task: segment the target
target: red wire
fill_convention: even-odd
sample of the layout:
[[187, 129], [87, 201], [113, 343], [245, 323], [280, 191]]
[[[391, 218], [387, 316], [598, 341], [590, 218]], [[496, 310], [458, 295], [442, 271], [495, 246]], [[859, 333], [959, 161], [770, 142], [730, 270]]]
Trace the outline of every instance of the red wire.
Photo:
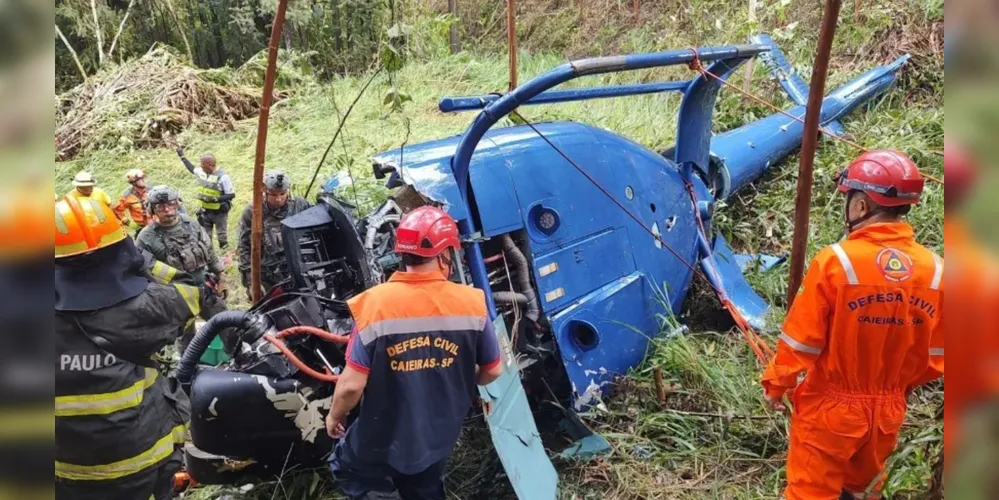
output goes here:
[[349, 341], [350, 336], [341, 335], [337, 335], [326, 331], [316, 327], [302, 325], [287, 328], [275, 334], [275, 337], [281, 339], [293, 335], [301, 335], [306, 334], [316, 336], [331, 342], [346, 345]]
[[271, 343], [294, 365], [302, 372], [311, 377], [320, 381], [336, 383], [339, 379], [339, 375], [333, 374], [326, 368], [326, 373], [319, 372], [310, 367], [298, 358], [286, 345], [282, 339], [289, 336], [296, 335], [313, 335], [328, 341], [340, 344], [347, 344], [349, 341], [349, 336], [337, 335], [315, 327], [302, 325], [291, 327], [280, 331], [275, 334], [265, 334], [263, 338]]

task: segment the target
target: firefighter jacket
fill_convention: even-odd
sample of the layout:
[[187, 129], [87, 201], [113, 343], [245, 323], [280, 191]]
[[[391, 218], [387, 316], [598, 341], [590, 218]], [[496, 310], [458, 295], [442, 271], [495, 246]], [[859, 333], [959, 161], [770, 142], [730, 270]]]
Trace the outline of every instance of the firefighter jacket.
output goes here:
[[776, 357], [764, 374], [763, 383], [769, 395], [778, 396], [797, 385], [799, 373], [808, 370], [805, 385], [826, 387], [859, 394], [881, 394], [892, 391], [903, 392], [941, 376], [944, 364], [944, 344], [942, 324], [943, 259], [915, 241], [913, 229], [906, 223], [878, 223], [856, 230], [846, 240], [821, 250], [810, 265], [801, 290], [787, 316], [780, 335]]
[[178, 446], [183, 444], [190, 411], [186, 396], [155, 369], [150, 357], [178, 337], [199, 311], [201, 294], [197, 288], [178, 284], [172, 285], [148, 284], [144, 291], [136, 296], [100, 309], [88, 311], [55, 311], [56, 348], [55, 353], [55, 430], [56, 442], [55, 475], [57, 480], [84, 488], [89, 484], [100, 487], [119, 481], [126, 484], [142, 473], [179, 456]]
[[499, 345], [487, 314], [482, 290], [446, 281], [441, 273], [396, 272], [389, 280], [349, 300], [348, 304], [355, 320], [356, 329], [348, 346], [348, 365], [369, 375], [357, 420], [350, 426], [342, 443], [341, 456], [350, 463], [386, 465], [402, 474], [415, 474], [446, 458], [452, 451], [476, 393], [476, 366], [493, 367], [500, 362]]
[[205, 283], [206, 272], [221, 273], [223, 268], [212, 246], [209, 236], [199, 224], [186, 215], [179, 213], [180, 221], [172, 227], [164, 227], [153, 221], [139, 233], [136, 243], [139, 248], [152, 254], [154, 258], [173, 267], [191, 274], [199, 284]]
[[[261, 280], [265, 292], [287, 277], [287, 266], [284, 256], [281, 223], [285, 218], [301, 212], [307, 209], [311, 206], [303, 197], [290, 197], [285, 206], [274, 210], [265, 203], [262, 212], [262, 225]], [[252, 205], [248, 205], [244, 210], [239, 225], [239, 238], [238, 249], [239, 269], [244, 287], [249, 287], [252, 211]]]
[[144, 204], [146, 200], [147, 192], [146, 188], [140, 189], [134, 186], [131, 186], [124, 191], [115, 204], [111, 207], [118, 218], [124, 221], [130, 219], [134, 225], [141, 228], [146, 226], [149, 221], [149, 217], [145, 209]]

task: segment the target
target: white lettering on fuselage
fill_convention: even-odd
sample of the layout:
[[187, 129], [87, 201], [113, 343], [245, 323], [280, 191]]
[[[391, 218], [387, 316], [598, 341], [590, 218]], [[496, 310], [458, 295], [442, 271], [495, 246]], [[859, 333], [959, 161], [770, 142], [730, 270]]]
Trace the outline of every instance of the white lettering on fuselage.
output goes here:
[[113, 365], [117, 362], [117, 358], [111, 354], [62, 354], [60, 357], [60, 371], [91, 371]]

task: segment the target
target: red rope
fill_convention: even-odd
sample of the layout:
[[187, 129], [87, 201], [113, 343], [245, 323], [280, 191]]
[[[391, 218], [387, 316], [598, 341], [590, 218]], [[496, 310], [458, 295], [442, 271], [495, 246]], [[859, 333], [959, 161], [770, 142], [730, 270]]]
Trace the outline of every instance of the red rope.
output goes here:
[[[699, 54], [696, 48], [691, 48], [694, 58], [688, 65], [690, 69], [698, 72], [707, 77], [713, 78], [729, 88], [733, 89], [745, 97], [776, 112], [792, 119], [802, 124], [806, 122], [801, 118], [793, 115], [773, 104], [731, 83], [706, 69], [703, 65], [699, 58]], [[820, 126], [819, 132], [833, 139], [848, 145], [860, 151], [865, 152], [869, 149], [834, 133]], [[930, 174], [922, 173], [923, 177], [944, 186], [943, 181]]]
[[[763, 364], [767, 364], [774, 357], [774, 353], [770, 346], [764, 341], [741, 314], [724, 291], [712, 286], [725, 309], [726, 309], [749, 344], [754, 353]], [[707, 240], [707, 232], [700, 215], [698, 208], [698, 202], [694, 188], [690, 182], [686, 182], [686, 187], [693, 205], [694, 213], [701, 235]], [[721, 281], [714, 266], [708, 266], [717, 281]]]

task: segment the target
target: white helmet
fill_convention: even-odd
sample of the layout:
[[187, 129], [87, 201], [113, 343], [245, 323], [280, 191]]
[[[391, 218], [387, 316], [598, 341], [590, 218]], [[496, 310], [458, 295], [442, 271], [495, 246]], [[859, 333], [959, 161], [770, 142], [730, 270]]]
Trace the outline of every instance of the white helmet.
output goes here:
[[94, 187], [96, 182], [92, 174], [86, 171], [80, 171], [74, 178], [72, 185], [75, 187]]
[[130, 169], [126, 174], [126, 179], [130, 184], [134, 184], [138, 179], [143, 179], [145, 175], [142, 169]]

